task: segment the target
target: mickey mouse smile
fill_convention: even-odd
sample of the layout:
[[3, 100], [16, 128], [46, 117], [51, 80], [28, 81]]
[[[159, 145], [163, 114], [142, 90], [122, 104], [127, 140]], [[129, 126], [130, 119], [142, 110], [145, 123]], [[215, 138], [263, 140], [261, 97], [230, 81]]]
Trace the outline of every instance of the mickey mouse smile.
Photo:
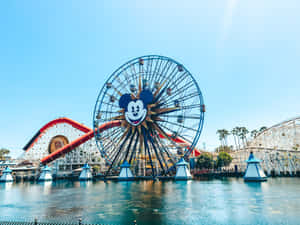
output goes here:
[[125, 113], [125, 118], [127, 121], [127, 122], [131, 123], [131, 124], [136, 126], [140, 124], [145, 118], [147, 113], [147, 111], [144, 106], [143, 102], [140, 100], [132, 100], [134, 101], [130, 101], [127, 107], [127, 111]]
[[122, 95], [119, 101], [119, 105], [120, 107], [125, 109], [125, 113], [124, 113], [126, 121], [130, 124], [134, 126], [137, 126], [143, 122], [147, 115], [147, 104], [148, 104], [153, 101], [153, 96], [151, 92], [147, 90], [143, 90], [140, 94], [140, 99], [132, 99], [130, 94], [126, 94]]

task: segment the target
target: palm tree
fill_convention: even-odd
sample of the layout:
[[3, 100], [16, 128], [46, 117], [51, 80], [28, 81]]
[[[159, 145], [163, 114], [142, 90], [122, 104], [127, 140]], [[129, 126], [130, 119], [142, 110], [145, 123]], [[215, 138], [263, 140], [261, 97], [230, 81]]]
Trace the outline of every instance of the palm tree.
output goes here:
[[235, 129], [234, 127], [231, 131], [232, 136], [233, 135], [236, 148], [237, 149], [241, 148], [240, 147], [237, 142], [238, 136], [238, 130], [236, 126]]
[[256, 138], [259, 132], [255, 129], [251, 131], [251, 136], [252, 138]]
[[238, 142], [239, 149], [241, 149], [241, 134], [240, 136], [241, 132], [241, 129], [242, 131], [241, 127], [238, 127], [237, 125], [236, 130], [237, 134], [236, 134]]
[[219, 135], [219, 139], [221, 143], [221, 146], [224, 147], [228, 145], [227, 138], [230, 133], [225, 129], [220, 129], [215, 132]]
[[219, 129], [219, 131], [218, 129], [216, 133], [219, 135], [219, 139], [222, 147], [223, 145], [224, 147], [224, 136], [225, 138], [224, 133], [224, 129]]
[[224, 136], [224, 141], [226, 146], [228, 146], [228, 139], [227, 139], [230, 133], [228, 130], [224, 129], [223, 128]]
[[244, 149], [246, 147], [247, 143], [247, 135], [249, 132], [246, 127], [240, 127], [240, 131], [239, 136], [240, 136], [243, 143]]
[[264, 126], [259, 129], [259, 133], [261, 133], [267, 129], [267, 128], [268, 127]]

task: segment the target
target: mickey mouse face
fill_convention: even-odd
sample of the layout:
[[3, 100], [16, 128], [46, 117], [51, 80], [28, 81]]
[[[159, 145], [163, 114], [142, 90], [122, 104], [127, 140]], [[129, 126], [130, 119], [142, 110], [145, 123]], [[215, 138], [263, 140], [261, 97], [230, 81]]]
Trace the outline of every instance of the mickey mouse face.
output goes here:
[[125, 119], [131, 124], [135, 126], [139, 125], [145, 118], [147, 114], [147, 110], [144, 105], [144, 103], [140, 100], [133, 101], [135, 100], [131, 101], [130, 101], [127, 107], [127, 109], [125, 113]]
[[134, 126], [137, 126], [143, 122], [147, 115], [147, 104], [148, 104], [153, 101], [153, 96], [151, 92], [148, 90], [143, 90], [140, 94], [140, 99], [131, 99], [131, 95], [129, 94], [125, 94], [121, 97], [119, 101], [119, 105], [120, 107], [125, 109], [125, 118], [128, 123]]

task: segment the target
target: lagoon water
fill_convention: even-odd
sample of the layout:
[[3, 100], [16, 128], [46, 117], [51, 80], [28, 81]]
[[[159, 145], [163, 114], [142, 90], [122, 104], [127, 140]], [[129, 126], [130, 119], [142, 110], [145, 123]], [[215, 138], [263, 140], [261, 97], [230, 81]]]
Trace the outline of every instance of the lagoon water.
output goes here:
[[265, 183], [246, 183], [240, 178], [223, 178], [225, 179], [182, 181], [175, 182], [171, 181], [165, 182], [142, 181], [136, 182], [81, 182], [59, 181], [47, 183], [32, 183], [0, 184], [0, 220], [15, 220], [27, 221], [37, 217], [39, 221], [53, 221], [74, 222], [81, 218], [84, 223], [119, 224], [133, 224], [134, 219], [139, 224], [300, 224], [300, 178], [271, 178]]

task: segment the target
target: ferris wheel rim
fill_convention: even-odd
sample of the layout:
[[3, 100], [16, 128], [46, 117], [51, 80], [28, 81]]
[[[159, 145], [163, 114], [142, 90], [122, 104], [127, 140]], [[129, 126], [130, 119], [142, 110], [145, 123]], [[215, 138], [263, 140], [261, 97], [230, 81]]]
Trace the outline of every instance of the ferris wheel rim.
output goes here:
[[[107, 91], [105, 84], [106, 84], [110, 81], [113, 82], [121, 73], [127, 69], [132, 65], [135, 65], [140, 59], [147, 60], [164, 60], [169, 61], [174, 64], [182, 66], [192, 80], [194, 86], [196, 87], [199, 99], [199, 102], [203, 104], [200, 105], [204, 105], [204, 102], [203, 95], [198, 84], [196, 80], [190, 71], [182, 64], [172, 58], [164, 56], [158, 55], [145, 55], [143, 56], [137, 57], [130, 60], [126, 62], [117, 68], [105, 81], [98, 95], [94, 109], [93, 116], [93, 129], [95, 137], [97, 137], [97, 132], [95, 128], [96, 128], [94, 122], [96, 117], [97, 109], [100, 109], [102, 105], [105, 95]], [[185, 152], [184, 157], [188, 156], [192, 151], [195, 147], [199, 140], [204, 124], [204, 113], [199, 107], [200, 113], [200, 114], [198, 126], [196, 134], [193, 138], [191, 145], [189, 146], [189, 150]], [[101, 154], [106, 154], [105, 149], [100, 140], [99, 143], [96, 139], [96, 144]], [[100, 142], [100, 147], [99, 145]], [[103, 157], [106, 158], [108, 157]]]

